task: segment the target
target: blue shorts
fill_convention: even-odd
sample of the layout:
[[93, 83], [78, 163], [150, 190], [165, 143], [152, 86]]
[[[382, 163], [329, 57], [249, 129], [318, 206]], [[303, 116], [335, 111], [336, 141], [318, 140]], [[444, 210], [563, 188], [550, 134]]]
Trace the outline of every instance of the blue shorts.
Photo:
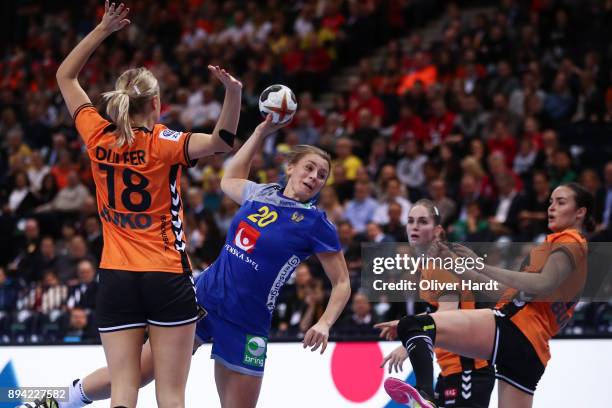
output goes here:
[[259, 377], [263, 376], [267, 351], [267, 337], [248, 333], [246, 330], [227, 320], [221, 317], [213, 311], [209, 310], [207, 316], [198, 322], [196, 328], [196, 338], [202, 342], [212, 342], [211, 358], [223, 365], [230, 370]]

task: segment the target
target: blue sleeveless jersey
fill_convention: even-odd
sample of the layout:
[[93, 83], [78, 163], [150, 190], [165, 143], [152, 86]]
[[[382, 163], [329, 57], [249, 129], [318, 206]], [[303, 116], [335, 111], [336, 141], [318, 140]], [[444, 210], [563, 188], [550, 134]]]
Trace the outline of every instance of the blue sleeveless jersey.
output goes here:
[[198, 302], [206, 309], [215, 311], [219, 316], [259, 335], [266, 335], [270, 327], [272, 314], [281, 288], [300, 263], [313, 254], [325, 252], [337, 252], [341, 250], [335, 227], [327, 219], [324, 212], [312, 205], [299, 202], [283, 196], [281, 188], [278, 184], [258, 184], [248, 181], [244, 188], [242, 206], [232, 220], [225, 244], [218, 258], [199, 278], [196, 283]]

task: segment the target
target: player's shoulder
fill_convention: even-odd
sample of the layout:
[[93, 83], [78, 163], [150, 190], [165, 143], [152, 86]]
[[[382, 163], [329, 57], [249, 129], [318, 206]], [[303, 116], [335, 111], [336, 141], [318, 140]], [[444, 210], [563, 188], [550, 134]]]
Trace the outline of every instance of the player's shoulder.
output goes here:
[[281, 185], [274, 183], [264, 183], [262, 184], [251, 181], [249, 181], [246, 186], [247, 191], [246, 192], [245, 201], [259, 201], [272, 204], [275, 200], [275, 196], [281, 191]]
[[174, 130], [169, 128], [163, 124], [155, 124], [151, 133], [156, 138], [172, 141], [178, 142], [183, 134], [183, 131]]
[[557, 233], [549, 234], [546, 238], [546, 243], [567, 243], [569, 244], [574, 243], [581, 244], [586, 243], [586, 238], [578, 230], [572, 229], [567, 229]]

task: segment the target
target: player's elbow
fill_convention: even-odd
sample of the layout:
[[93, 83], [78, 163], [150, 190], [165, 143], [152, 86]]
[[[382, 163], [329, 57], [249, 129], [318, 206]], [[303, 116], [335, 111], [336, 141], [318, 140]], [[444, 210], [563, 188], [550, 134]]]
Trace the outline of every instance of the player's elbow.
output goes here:
[[212, 138], [215, 144], [216, 148], [216, 152], [220, 152], [225, 153], [231, 151], [234, 145], [235, 134], [228, 131], [224, 129], [216, 130], [216, 128], [213, 132]]
[[348, 273], [342, 273], [332, 284], [332, 288], [342, 293], [346, 299], [350, 298], [351, 292], [350, 277], [349, 279]]
[[60, 65], [60, 66], [56, 72], [56, 79], [58, 83], [60, 83], [69, 79], [70, 79], [68, 75], [64, 66], [62, 65]]

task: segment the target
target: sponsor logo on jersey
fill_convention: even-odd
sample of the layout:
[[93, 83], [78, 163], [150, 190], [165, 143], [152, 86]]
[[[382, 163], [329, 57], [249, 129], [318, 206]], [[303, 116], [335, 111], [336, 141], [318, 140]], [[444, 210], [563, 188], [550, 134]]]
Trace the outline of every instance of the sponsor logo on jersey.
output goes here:
[[247, 334], [243, 358], [243, 362], [244, 364], [262, 368], [264, 366], [266, 355], [267, 342], [267, 338]]
[[275, 307], [276, 300], [278, 296], [281, 289], [288, 278], [291, 274], [296, 269], [300, 262], [300, 258], [296, 255], [292, 255], [287, 262], [283, 265], [279, 271], [275, 280], [270, 290], [268, 297], [267, 303], [267, 307], [270, 313], [272, 313]]
[[444, 394], [446, 398], [456, 398], [458, 395], [458, 389], [456, 388], [449, 388], [444, 391]]
[[260, 235], [259, 231], [244, 221], [241, 221], [238, 226], [234, 240], [234, 244], [240, 249], [248, 253], [252, 253], [254, 249], [256, 243]]
[[181, 132], [175, 131], [168, 129], [166, 129], [159, 133], [159, 137], [163, 139], [164, 139], [177, 142], [180, 138], [181, 134]]
[[296, 211], [292, 214], [291, 219], [293, 222], [298, 223], [304, 219], [304, 215]]

